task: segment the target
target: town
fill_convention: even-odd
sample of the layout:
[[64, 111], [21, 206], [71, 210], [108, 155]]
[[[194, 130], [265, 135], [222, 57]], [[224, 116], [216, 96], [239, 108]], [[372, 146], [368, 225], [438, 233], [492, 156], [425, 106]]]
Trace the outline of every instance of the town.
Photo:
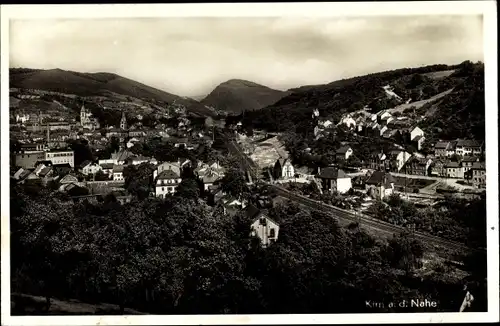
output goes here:
[[[48, 56], [51, 62], [25, 61], [26, 53], [38, 53], [58, 42], [59, 36], [46, 39], [41, 31], [36, 41], [26, 32], [10, 39], [21, 39], [30, 51], [15, 50], [9, 70], [9, 144], [8, 195], [11, 310], [12, 315], [135, 315], [294, 314], [488, 312], [487, 246], [486, 189], [491, 189], [490, 173], [486, 172], [486, 156], [491, 161], [485, 126], [485, 66], [480, 55], [460, 54], [452, 65], [432, 43], [435, 56], [415, 61], [387, 61], [387, 48], [404, 47], [402, 22], [360, 24], [355, 37], [360, 47], [365, 45], [361, 38], [372, 32], [375, 43], [362, 50], [357, 47], [340, 51], [337, 38], [347, 37], [342, 33], [329, 40], [322, 39], [337, 31], [323, 20], [289, 29], [288, 24], [264, 19], [257, 24], [241, 19], [222, 24], [180, 19], [114, 23], [104, 19], [88, 25], [75, 21], [74, 28], [87, 37], [70, 42], [61, 34], [60, 49]], [[110, 56], [83, 55], [94, 43]], [[63, 49], [82, 52], [81, 58], [65, 57]], [[407, 50], [414, 53], [414, 35], [408, 36]], [[358, 64], [369, 52], [372, 63]], [[223, 33], [235, 35], [214, 40]], [[447, 25], [447, 32], [460, 29]]]

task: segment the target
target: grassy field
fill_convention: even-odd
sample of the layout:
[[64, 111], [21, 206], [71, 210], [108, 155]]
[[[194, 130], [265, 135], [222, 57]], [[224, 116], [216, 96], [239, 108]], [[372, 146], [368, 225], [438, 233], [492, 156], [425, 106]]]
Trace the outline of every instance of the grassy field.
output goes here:
[[418, 109], [428, 103], [431, 102], [435, 101], [447, 95], [452, 92], [453, 88], [444, 92], [438, 94], [428, 99], [418, 101], [407, 104], [402, 104], [388, 110], [386, 110], [392, 114], [396, 112], [398, 112], [402, 113], [403, 111], [412, 107], [414, 107]]
[[447, 77], [451, 75], [456, 70], [446, 70], [444, 71], [439, 71], [428, 73], [422, 74], [423, 76], [428, 77], [434, 79], [439, 79]]

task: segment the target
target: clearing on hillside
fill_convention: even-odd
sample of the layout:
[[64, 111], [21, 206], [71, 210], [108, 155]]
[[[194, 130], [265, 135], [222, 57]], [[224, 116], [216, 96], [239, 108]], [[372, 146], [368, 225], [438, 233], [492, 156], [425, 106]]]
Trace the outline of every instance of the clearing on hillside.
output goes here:
[[414, 107], [417, 109], [421, 107], [430, 102], [432, 102], [441, 98], [451, 93], [453, 89], [448, 89], [450, 90], [445, 91], [434, 96], [428, 99], [422, 100], [419, 101], [406, 104], [402, 104], [395, 107], [386, 111], [390, 112], [389, 113], [393, 114], [396, 112], [401, 112], [401, 113], [405, 110], [409, 108]]
[[422, 76], [427, 77], [434, 79], [441, 79], [450, 76], [456, 70], [447, 70], [443, 71], [439, 71], [427, 73], [422, 74]]

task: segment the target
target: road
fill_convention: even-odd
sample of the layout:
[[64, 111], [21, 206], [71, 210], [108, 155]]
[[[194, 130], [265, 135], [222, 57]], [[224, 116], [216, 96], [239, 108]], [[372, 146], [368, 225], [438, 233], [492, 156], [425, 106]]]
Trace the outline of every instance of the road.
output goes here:
[[[368, 216], [360, 213], [355, 214], [351, 212], [299, 195], [295, 194], [276, 185], [268, 185], [280, 196], [312, 209], [319, 210], [328, 214], [340, 220], [344, 220], [350, 222], [359, 222], [362, 227], [373, 229], [390, 237], [394, 234], [398, 234], [407, 229], [397, 226], [391, 224]], [[478, 250], [476, 249], [472, 249], [463, 244], [456, 242], [443, 239], [442, 238], [418, 232], [413, 233], [417, 239], [421, 240], [424, 244], [436, 246], [445, 248], [454, 250], [465, 251]]]

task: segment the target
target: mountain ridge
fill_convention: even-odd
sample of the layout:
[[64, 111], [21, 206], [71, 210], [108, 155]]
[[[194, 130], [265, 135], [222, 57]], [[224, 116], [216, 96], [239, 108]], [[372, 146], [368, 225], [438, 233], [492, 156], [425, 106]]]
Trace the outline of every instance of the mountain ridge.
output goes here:
[[208, 116], [212, 116], [216, 114], [195, 100], [167, 92], [114, 73], [103, 72], [91, 73], [86, 73], [64, 70], [59, 68], [51, 69], [9, 68], [9, 79], [11, 88], [36, 89], [77, 95], [78, 96], [99, 96], [111, 92], [126, 96], [133, 97], [144, 100], [152, 100], [163, 102], [170, 104], [174, 102], [186, 106], [188, 111], [197, 115]]

